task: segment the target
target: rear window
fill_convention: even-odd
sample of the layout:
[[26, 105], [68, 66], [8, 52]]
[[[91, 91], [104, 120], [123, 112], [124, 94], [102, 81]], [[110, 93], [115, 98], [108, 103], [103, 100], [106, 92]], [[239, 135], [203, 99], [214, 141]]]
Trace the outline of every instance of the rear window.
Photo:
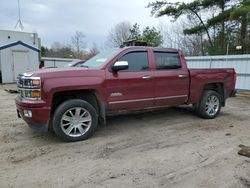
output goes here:
[[180, 58], [178, 53], [176, 52], [154, 52], [155, 57], [156, 67], [158, 70], [165, 69], [177, 69], [181, 68]]

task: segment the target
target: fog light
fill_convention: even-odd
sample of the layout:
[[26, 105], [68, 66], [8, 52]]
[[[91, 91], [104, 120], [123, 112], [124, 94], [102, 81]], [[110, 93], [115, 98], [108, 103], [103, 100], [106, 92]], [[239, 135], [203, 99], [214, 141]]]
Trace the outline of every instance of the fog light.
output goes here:
[[24, 116], [27, 117], [32, 117], [32, 111], [30, 110], [24, 110], [23, 113], [24, 111]]

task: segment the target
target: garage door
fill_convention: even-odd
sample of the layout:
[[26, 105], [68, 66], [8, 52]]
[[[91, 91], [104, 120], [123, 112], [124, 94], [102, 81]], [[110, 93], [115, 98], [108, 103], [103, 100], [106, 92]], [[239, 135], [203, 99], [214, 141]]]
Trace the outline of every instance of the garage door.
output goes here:
[[15, 51], [11, 52], [13, 53], [13, 70], [12, 68], [13, 72], [13, 80], [17, 80], [16, 79], [18, 75], [18, 74], [23, 73], [29, 71], [29, 64], [28, 60], [29, 60], [28, 56], [28, 52], [20, 51]]

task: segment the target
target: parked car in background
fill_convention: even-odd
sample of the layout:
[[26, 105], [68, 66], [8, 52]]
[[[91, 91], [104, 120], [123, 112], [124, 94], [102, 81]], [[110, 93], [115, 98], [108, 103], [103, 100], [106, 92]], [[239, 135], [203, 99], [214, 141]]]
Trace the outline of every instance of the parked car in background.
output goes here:
[[77, 141], [89, 138], [96, 129], [99, 123], [106, 123], [106, 116], [123, 113], [129, 113], [133, 111], [141, 111], [149, 109], [154, 109], [166, 106], [172, 106], [184, 104], [193, 104], [196, 114], [203, 118], [210, 119], [214, 118], [219, 114], [221, 107], [225, 106], [227, 98], [233, 96], [235, 91], [236, 75], [235, 70], [230, 68], [224, 69], [188, 69], [186, 63], [182, 50], [160, 48], [144, 47], [137, 47], [137, 46], [110, 50], [100, 53], [79, 66], [71, 66], [67, 68], [48, 69], [27, 73], [20, 75], [17, 82], [20, 93], [15, 100], [18, 114], [33, 129], [46, 131], [49, 129], [54, 130], [57, 136], [66, 141]]

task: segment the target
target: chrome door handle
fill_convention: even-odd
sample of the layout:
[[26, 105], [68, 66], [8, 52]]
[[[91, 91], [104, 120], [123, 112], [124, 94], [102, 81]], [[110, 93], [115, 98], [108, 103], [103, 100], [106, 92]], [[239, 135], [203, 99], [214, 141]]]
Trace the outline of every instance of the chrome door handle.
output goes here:
[[182, 78], [186, 78], [187, 76], [188, 75], [181, 74], [177, 77]]
[[141, 78], [143, 79], [147, 79], [145, 80], [150, 79], [153, 78], [151, 77], [153, 76], [146, 75]]

